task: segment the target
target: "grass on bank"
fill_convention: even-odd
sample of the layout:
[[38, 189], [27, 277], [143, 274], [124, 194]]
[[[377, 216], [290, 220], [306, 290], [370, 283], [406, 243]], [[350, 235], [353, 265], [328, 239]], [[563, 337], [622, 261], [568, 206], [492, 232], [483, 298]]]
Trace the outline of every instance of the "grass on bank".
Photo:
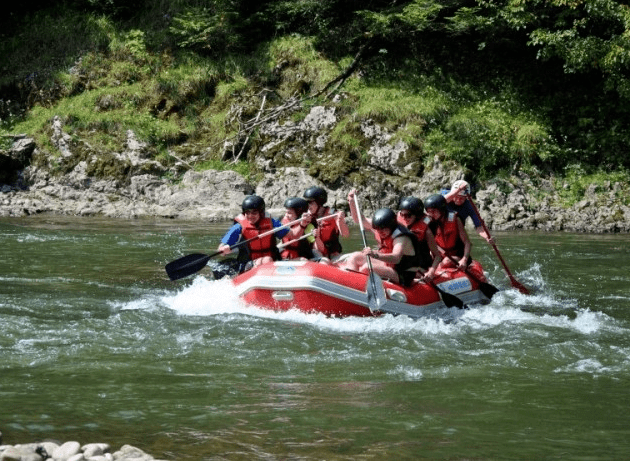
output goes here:
[[[284, 36], [260, 45], [256, 52], [248, 55], [203, 56], [192, 51], [154, 47], [162, 39], [154, 30], [126, 29], [105, 16], [65, 14], [61, 10], [57, 16], [33, 15], [31, 28], [0, 48], [17, 74], [37, 68], [37, 60], [32, 58], [39, 53], [50, 79], [47, 88], [51, 97], [42, 99], [25, 116], [2, 122], [2, 134], [25, 133], [36, 137], [39, 145], [55, 156], [50, 140], [50, 124], [54, 116], [62, 117], [68, 133], [87, 142], [96, 151], [120, 151], [128, 129], [133, 130], [140, 139], [154, 145], [156, 157], [167, 161], [169, 151], [186, 161], [195, 156], [195, 169], [234, 169], [248, 177], [255, 168], [242, 161], [223, 160], [220, 151], [223, 142], [235, 134], [238, 124], [234, 119], [234, 107], [242, 109], [242, 118], [253, 117], [260, 108], [263, 88], [269, 90], [269, 105], [295, 94], [304, 96], [322, 87], [340, 73], [353, 59], [349, 55], [335, 64], [317, 52], [312, 38], [295, 35]], [[433, 75], [411, 62], [396, 72], [396, 77], [353, 75], [339, 91], [347, 97], [337, 104], [341, 118], [331, 138], [340, 149], [333, 168], [343, 170], [357, 163], [345, 157], [366, 161], [367, 156], [357, 124], [368, 117], [395, 134], [392, 143], [402, 140], [411, 146], [418, 161], [428, 167], [435, 156], [462, 164], [478, 179], [487, 179], [499, 172], [513, 172], [519, 169], [536, 174], [539, 166], [563, 152], [551, 135], [551, 129], [542, 116], [529, 109], [508, 84], [491, 91], [446, 78], [438, 69]], [[618, 172], [594, 174], [571, 169], [557, 176], [558, 183], [572, 187], [562, 190], [563, 200], [569, 203], [579, 200], [590, 184], [605, 185], [611, 178], [627, 184], [626, 173]], [[295, 123], [305, 117], [308, 107], [289, 116]], [[330, 101], [314, 100], [306, 105], [324, 104], [331, 105]], [[33, 44], [50, 43], [45, 52]], [[18, 57], [30, 57], [20, 64]]]

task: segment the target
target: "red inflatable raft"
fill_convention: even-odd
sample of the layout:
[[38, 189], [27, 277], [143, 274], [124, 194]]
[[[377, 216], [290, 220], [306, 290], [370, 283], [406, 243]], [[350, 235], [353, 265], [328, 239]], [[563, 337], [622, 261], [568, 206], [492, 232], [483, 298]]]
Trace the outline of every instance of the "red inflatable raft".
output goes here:
[[[314, 312], [336, 317], [359, 316], [372, 316], [384, 313], [409, 316], [413, 318], [429, 317], [450, 320], [457, 318], [464, 310], [455, 306], [447, 307], [437, 289], [429, 284], [419, 282], [407, 288], [388, 282], [384, 282], [387, 300], [378, 313], [371, 312], [368, 306], [366, 289], [368, 276], [357, 272], [348, 271], [332, 266], [309, 261], [277, 261], [272, 263], [259, 266], [234, 278], [233, 282], [239, 295], [247, 304], [277, 311], [284, 311], [295, 309], [309, 313]], [[435, 284], [443, 291], [461, 300], [464, 305], [488, 303], [490, 299], [479, 288], [479, 283], [460, 271], [454, 270], [450, 272], [444, 272], [435, 280]]]

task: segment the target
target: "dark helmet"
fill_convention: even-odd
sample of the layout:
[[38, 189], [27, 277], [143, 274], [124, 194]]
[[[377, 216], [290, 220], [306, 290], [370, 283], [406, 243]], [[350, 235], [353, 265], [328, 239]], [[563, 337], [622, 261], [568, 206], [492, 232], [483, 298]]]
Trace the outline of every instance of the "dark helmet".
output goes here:
[[438, 194], [434, 194], [426, 198], [424, 202], [425, 209], [429, 209], [431, 208], [441, 210], [446, 210], [446, 200], [443, 195]]
[[242, 201], [242, 212], [250, 210], [255, 210], [259, 211], [262, 216], [265, 211], [265, 202], [263, 198], [259, 196], [255, 195], [249, 195]]
[[374, 213], [372, 220], [372, 226], [376, 229], [383, 229], [387, 228], [393, 231], [398, 225], [397, 217], [395, 212], [388, 208], [381, 208]]
[[319, 206], [323, 206], [327, 202], [328, 198], [328, 194], [323, 188], [314, 186], [309, 188], [305, 191], [303, 196], [308, 202], [315, 201]]
[[417, 217], [421, 217], [424, 212], [424, 205], [422, 201], [417, 197], [409, 196], [410, 197], [405, 197], [400, 201], [399, 206], [399, 210], [407, 210]]
[[308, 202], [302, 198], [296, 197], [292, 197], [285, 200], [284, 207], [288, 209], [290, 208], [295, 210], [296, 215], [299, 217], [308, 210]]

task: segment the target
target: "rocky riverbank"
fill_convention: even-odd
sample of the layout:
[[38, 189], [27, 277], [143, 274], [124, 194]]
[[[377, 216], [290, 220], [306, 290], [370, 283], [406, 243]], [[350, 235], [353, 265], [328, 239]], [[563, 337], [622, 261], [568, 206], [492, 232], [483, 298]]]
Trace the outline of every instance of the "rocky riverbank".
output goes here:
[[116, 461], [150, 461], [155, 459], [140, 449], [130, 445], [123, 445], [120, 450], [112, 452], [110, 445], [106, 443], [93, 443], [82, 445], [74, 440], [63, 443], [51, 440], [40, 442], [27, 444], [5, 445], [0, 445], [0, 461]]
[[[25, 136], [16, 137], [11, 150], [0, 154], [0, 174], [14, 172], [17, 176], [0, 178], [0, 216], [13, 217], [46, 213], [64, 215], [117, 217], [122, 218], [156, 217], [189, 220], [220, 221], [232, 219], [238, 212], [244, 196], [253, 193], [263, 196], [271, 214], [281, 214], [286, 197], [299, 196], [310, 186], [321, 185], [329, 191], [329, 205], [348, 211], [346, 194], [353, 187], [358, 188], [366, 214], [384, 206], [395, 208], [401, 196], [413, 195], [423, 198], [450, 186], [456, 179], [467, 178], [461, 167], [444, 163], [436, 158], [431, 166], [425, 166], [420, 177], [411, 165], [401, 166], [403, 147], [388, 145], [388, 139], [376, 125], [366, 125], [365, 134], [374, 139], [369, 162], [349, 178], [340, 177], [326, 185], [311, 175], [306, 167], [264, 165], [264, 154], [254, 160], [264, 174], [253, 183], [234, 171], [192, 170], [186, 161], [167, 168], [149, 156], [146, 144], [137, 140], [132, 131], [127, 131], [127, 141], [122, 151], [104, 158], [93, 155], [87, 159], [78, 155], [86, 150], [68, 134], [64, 133], [59, 119], [54, 120], [51, 128], [53, 145], [61, 152], [61, 161], [40, 153], [33, 140]], [[488, 227], [493, 230], [532, 230], [592, 233], [630, 233], [630, 207], [624, 204], [629, 184], [613, 183], [589, 186], [582, 200], [569, 207], [562, 206], [561, 190], [571, 188], [551, 178], [533, 178], [520, 171], [508, 179], [499, 179], [473, 186], [475, 201]], [[301, 128], [291, 127], [291, 138], [303, 137], [302, 144], [312, 144], [317, 151], [318, 131], [331, 125], [331, 114], [314, 109]], [[288, 129], [275, 126], [266, 130], [276, 138], [287, 137]], [[54, 163], [64, 163], [66, 167], [62, 175], [54, 167]]]
[[[187, 171], [178, 184], [154, 175], [144, 174], [131, 177], [127, 186], [115, 180], [93, 180], [84, 174], [79, 166], [72, 173], [59, 178], [51, 178], [46, 172], [36, 168], [27, 168], [24, 172], [25, 189], [4, 185], [0, 194], [0, 216], [13, 217], [46, 213], [63, 215], [92, 216], [100, 215], [119, 218], [159, 217], [187, 220], [221, 221], [231, 219], [238, 213], [240, 204], [245, 195], [255, 193], [265, 198], [271, 214], [280, 214], [285, 198], [301, 195], [308, 186], [322, 185], [302, 168], [286, 168], [267, 175], [255, 186], [233, 171]], [[475, 200], [489, 228], [496, 231], [521, 230], [563, 231], [589, 233], [630, 233], [630, 208], [615, 200], [621, 186], [613, 184], [607, 192], [600, 192], [594, 187], [588, 190], [584, 199], [568, 209], [559, 206], [558, 195], [549, 182], [543, 182], [537, 189], [531, 179], [524, 176], [514, 180], [489, 183], [476, 191]], [[374, 181], [365, 186], [358, 186], [367, 214], [382, 206], [394, 207], [401, 196], [414, 195], [424, 198], [461, 177], [463, 173], [456, 171], [446, 172], [437, 163], [435, 168], [419, 179], [397, 187], [375, 170], [373, 174]], [[347, 210], [346, 194], [354, 186], [347, 182], [343, 182], [335, 188], [328, 187], [330, 205]]]

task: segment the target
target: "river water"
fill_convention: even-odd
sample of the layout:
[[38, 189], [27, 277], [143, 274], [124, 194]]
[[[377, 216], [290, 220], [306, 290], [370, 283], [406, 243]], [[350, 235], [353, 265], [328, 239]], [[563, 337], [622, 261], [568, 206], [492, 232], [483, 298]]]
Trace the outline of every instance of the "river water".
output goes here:
[[[498, 246], [519, 281], [537, 292], [527, 297], [512, 289], [492, 249], [474, 235], [473, 255], [482, 261], [493, 283], [502, 290], [489, 305], [472, 308], [455, 324], [395, 317], [334, 319], [292, 312], [281, 314], [241, 305], [228, 281], [214, 281], [202, 275], [170, 283], [163, 265], [187, 253], [213, 251], [227, 225], [166, 221], [126, 221], [39, 216], [21, 219], [0, 219], [0, 428], [8, 445], [50, 439], [136, 445], [160, 460], [627, 460], [630, 456], [630, 246], [629, 237], [538, 233], [496, 233]], [[361, 248], [359, 231], [354, 229], [345, 251]]]

